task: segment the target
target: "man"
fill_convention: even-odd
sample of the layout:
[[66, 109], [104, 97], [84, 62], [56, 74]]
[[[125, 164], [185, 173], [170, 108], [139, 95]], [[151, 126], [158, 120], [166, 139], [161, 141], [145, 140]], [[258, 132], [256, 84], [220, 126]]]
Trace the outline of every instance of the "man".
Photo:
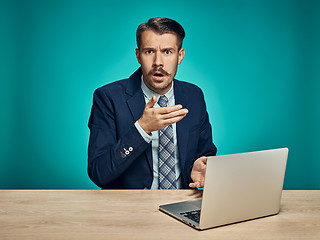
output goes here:
[[92, 181], [101, 188], [124, 189], [170, 189], [194, 187], [203, 187], [207, 156], [215, 155], [217, 150], [212, 141], [212, 133], [202, 91], [195, 85], [174, 79], [178, 66], [183, 60], [186, 51], [181, 46], [185, 35], [184, 30], [180, 24], [173, 20], [166, 18], [154, 18], [139, 26], [137, 30], [137, 43], [136, 56], [141, 67], [127, 79], [108, 84], [96, 90], [94, 94], [93, 104], [89, 121], [90, 135], [88, 157], [88, 174]]

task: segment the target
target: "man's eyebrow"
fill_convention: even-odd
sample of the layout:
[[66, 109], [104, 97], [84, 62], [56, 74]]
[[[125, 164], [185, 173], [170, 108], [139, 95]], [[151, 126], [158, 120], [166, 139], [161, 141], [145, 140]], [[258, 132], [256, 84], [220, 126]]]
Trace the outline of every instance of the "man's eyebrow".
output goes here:
[[[162, 50], [160, 51], [169, 51], [167, 50], [171, 51], [175, 51], [175, 48], [173, 47], [165, 47], [160, 49]], [[140, 50], [144, 51], [154, 50], [157, 48], [151, 47], [145, 47]]]
[[167, 47], [160, 49], [163, 51], [170, 50], [174, 50], [174, 48], [172, 47]]
[[152, 47], [146, 47], [141, 49], [144, 51], [149, 50], [154, 50], [154, 48]]

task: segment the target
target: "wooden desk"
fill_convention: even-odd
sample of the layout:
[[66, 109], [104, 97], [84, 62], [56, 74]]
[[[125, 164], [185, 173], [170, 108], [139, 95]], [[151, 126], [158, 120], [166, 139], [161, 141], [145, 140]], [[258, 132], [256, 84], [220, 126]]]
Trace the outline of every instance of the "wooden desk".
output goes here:
[[190, 190], [115, 190], [1, 190], [0, 194], [0, 239], [86, 239], [90, 240], [99, 239], [196, 239], [302, 239], [320, 239], [320, 191], [284, 191], [282, 198], [282, 208], [279, 215], [202, 231], [196, 230], [159, 211], [158, 205], [197, 198], [196, 191]]

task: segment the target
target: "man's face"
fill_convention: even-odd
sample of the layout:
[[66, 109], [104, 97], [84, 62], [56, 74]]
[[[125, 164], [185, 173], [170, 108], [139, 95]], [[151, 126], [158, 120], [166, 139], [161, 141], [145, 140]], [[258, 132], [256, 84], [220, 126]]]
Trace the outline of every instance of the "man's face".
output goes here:
[[182, 62], [185, 52], [186, 51], [182, 48], [178, 51], [178, 40], [176, 35], [172, 33], [165, 33], [161, 35], [149, 30], [142, 32], [141, 39], [141, 43], [140, 50], [136, 48], [136, 56], [138, 60], [141, 65], [143, 75], [143, 79], [146, 85], [152, 90], [160, 94], [164, 94], [171, 88], [173, 80], [176, 74], [177, 66]]

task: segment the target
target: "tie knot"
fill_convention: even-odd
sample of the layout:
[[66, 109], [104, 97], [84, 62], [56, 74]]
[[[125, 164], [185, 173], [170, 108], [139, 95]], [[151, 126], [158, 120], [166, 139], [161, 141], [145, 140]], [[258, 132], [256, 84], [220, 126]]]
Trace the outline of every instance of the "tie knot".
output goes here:
[[159, 106], [162, 107], [167, 107], [168, 102], [168, 98], [164, 95], [160, 96], [160, 97], [158, 101]]

